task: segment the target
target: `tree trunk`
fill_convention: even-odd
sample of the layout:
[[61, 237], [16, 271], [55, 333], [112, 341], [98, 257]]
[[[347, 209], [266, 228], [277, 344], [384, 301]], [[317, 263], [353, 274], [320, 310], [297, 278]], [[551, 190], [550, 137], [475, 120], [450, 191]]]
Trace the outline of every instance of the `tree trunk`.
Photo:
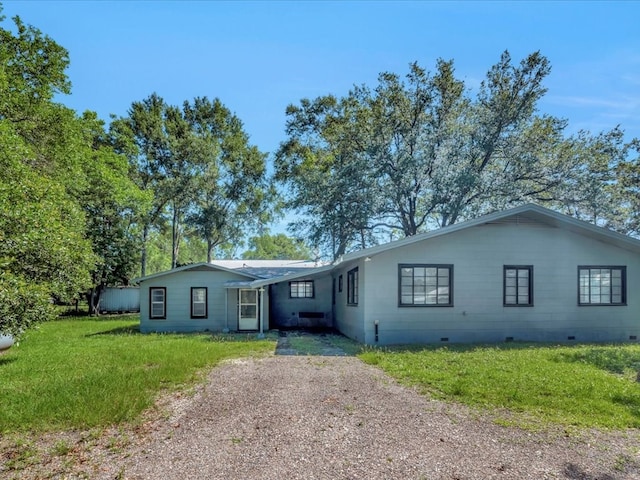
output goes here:
[[171, 267], [172, 269], [176, 268], [179, 250], [179, 212], [174, 203], [172, 223], [172, 262]]
[[211, 240], [212, 239], [207, 239], [207, 263], [211, 263], [213, 255], [212, 252], [213, 252], [214, 244]]
[[100, 311], [99, 307], [100, 303], [101, 294], [105, 287], [101, 284], [90, 289], [87, 295], [88, 308], [88, 312], [89, 316], [99, 316]]
[[146, 275], [147, 249], [146, 248], [148, 239], [149, 231], [149, 227], [146, 223], [143, 228], [142, 244], [141, 257], [141, 277], [145, 277]]

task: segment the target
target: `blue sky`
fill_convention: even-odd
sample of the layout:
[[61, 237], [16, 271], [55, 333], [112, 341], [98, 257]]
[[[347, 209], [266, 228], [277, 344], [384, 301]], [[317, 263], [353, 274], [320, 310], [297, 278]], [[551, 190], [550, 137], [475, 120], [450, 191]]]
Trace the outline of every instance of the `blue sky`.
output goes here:
[[69, 50], [71, 63], [68, 73], [73, 85], [73, 95], [58, 99], [77, 111], [94, 110], [106, 121], [111, 113], [125, 116], [130, 104], [156, 92], [174, 105], [197, 96], [217, 97], [242, 119], [253, 143], [263, 151], [274, 152], [284, 137], [286, 105], [329, 93], [344, 95], [355, 84], [375, 85], [379, 72], [407, 73], [409, 63], [415, 61], [428, 70], [434, 70], [437, 58], [454, 59], [458, 77], [474, 89], [506, 48], [517, 61], [537, 49], [551, 61], [552, 71], [546, 83], [548, 90], [539, 111], [568, 119], [570, 134], [582, 128], [595, 133], [621, 125], [629, 138], [640, 137], [640, 2], [551, 2], [469, 2], [303, 1], [299, 2], [133, 1], [3, 1], [4, 14], [9, 18], [17, 14]]

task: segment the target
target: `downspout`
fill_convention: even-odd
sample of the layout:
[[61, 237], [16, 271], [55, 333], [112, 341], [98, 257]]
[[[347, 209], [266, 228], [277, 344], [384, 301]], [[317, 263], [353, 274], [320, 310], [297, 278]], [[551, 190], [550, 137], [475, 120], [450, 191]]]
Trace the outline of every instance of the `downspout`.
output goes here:
[[258, 338], [260, 339], [265, 338], [265, 335], [263, 330], [264, 310], [264, 287], [260, 287], [259, 291], [260, 303], [259, 319], [260, 327], [260, 333], [258, 334]]

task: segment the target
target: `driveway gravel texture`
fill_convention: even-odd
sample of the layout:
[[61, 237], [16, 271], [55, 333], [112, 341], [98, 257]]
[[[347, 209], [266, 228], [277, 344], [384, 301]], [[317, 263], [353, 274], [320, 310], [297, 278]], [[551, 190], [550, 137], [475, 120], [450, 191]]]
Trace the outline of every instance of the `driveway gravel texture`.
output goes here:
[[228, 361], [211, 370], [205, 382], [192, 391], [165, 395], [145, 421], [134, 427], [115, 427], [92, 437], [85, 432], [69, 433], [67, 444], [75, 446], [63, 456], [50, 455], [46, 462], [11, 471], [0, 469], [0, 478], [181, 479], [489, 479], [640, 479], [639, 431], [605, 432], [595, 430], [567, 433], [561, 427], [537, 433], [495, 424], [491, 415], [456, 404], [434, 400], [396, 382], [377, 368], [350, 356], [271, 356]]

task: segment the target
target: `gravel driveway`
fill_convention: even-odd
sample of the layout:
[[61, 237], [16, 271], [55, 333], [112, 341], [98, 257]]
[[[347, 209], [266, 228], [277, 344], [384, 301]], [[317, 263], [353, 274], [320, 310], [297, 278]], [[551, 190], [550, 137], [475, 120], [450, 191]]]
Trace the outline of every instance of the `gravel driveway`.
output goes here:
[[589, 479], [640, 478], [638, 467], [637, 431], [633, 440], [623, 435], [586, 434], [578, 438], [559, 433], [532, 434], [513, 428], [500, 427], [464, 408], [429, 399], [399, 385], [376, 368], [364, 364], [354, 357], [317, 357], [275, 356], [267, 358], [229, 362], [213, 370], [205, 387], [194, 396], [174, 404], [172, 418], [156, 423], [152, 431], [118, 467], [121, 477], [132, 479], [485, 479], [493, 478], [528, 479], [562, 478]]
[[[89, 449], [78, 451], [72, 473], [67, 465], [56, 476], [53, 464], [49, 465], [47, 478], [138, 479], [223, 479], [227, 480], [288, 479], [597, 479], [640, 479], [639, 431], [617, 433], [587, 432], [578, 436], [555, 431], [536, 434], [494, 424], [489, 417], [461, 406], [432, 400], [398, 384], [378, 369], [349, 356], [277, 356], [229, 361], [212, 370], [207, 381], [192, 394], [177, 394], [163, 399], [158, 410], [142, 425], [130, 431], [115, 428]], [[24, 470], [19, 478], [44, 478], [43, 472]]]

